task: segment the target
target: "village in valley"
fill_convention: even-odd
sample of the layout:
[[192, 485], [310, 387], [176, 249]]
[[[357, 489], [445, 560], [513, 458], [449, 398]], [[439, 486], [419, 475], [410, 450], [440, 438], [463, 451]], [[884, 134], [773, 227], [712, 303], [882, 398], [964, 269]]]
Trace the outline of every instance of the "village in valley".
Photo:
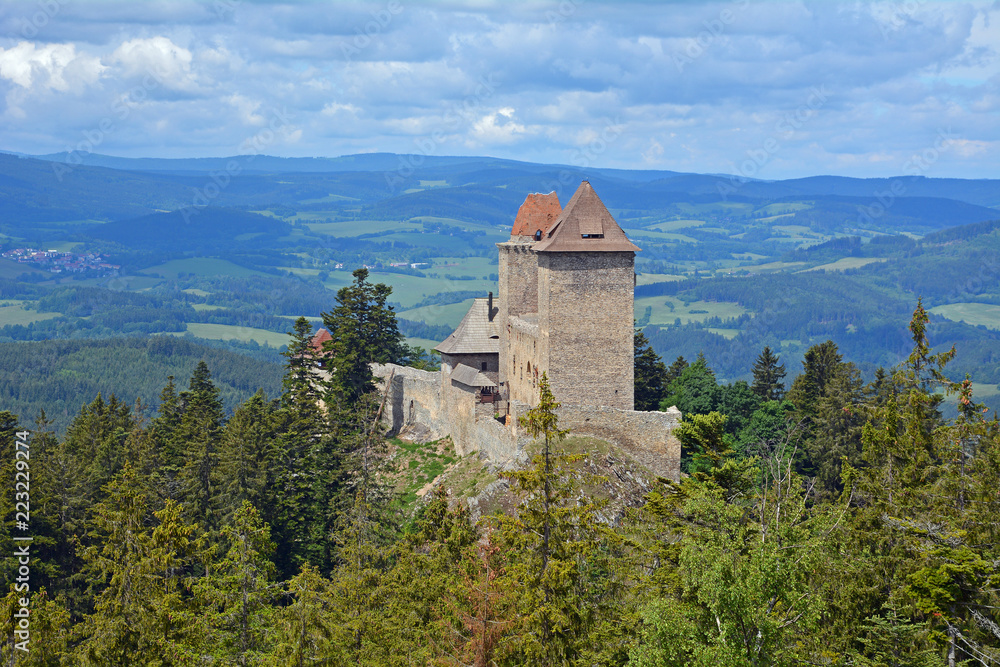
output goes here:
[[32, 248], [15, 248], [3, 252], [0, 256], [8, 260], [23, 264], [29, 264], [55, 274], [64, 273], [83, 273], [93, 271], [99, 271], [105, 274], [120, 270], [120, 265], [109, 263], [104, 255], [92, 252], [78, 253], [53, 250], [43, 250]]

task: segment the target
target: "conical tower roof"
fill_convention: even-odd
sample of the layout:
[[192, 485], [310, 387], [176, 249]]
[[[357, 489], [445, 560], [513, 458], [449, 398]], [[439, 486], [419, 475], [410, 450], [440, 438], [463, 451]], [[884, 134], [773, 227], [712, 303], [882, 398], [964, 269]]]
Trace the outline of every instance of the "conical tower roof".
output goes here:
[[632, 243], [611, 215], [588, 181], [583, 181], [558, 218], [544, 234], [541, 240], [533, 245], [535, 252], [633, 252], [641, 250]]

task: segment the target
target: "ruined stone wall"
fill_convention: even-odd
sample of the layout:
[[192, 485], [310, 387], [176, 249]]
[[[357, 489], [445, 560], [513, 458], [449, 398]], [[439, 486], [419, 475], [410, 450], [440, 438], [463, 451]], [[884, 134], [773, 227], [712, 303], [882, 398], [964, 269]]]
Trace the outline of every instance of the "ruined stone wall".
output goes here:
[[496, 420], [491, 418], [478, 420], [475, 425], [472, 434], [478, 447], [479, 455], [500, 469], [510, 469], [524, 463], [527, 459], [523, 446], [519, 448], [517, 438], [510, 428], [505, 426]]
[[675, 408], [662, 412], [641, 412], [603, 407], [564, 405], [558, 409], [559, 427], [569, 429], [575, 435], [589, 435], [615, 444], [657, 475], [678, 481], [680, 476], [681, 446], [674, 433], [681, 420], [681, 412]]
[[543, 370], [547, 370], [553, 394], [561, 403], [605, 406], [626, 410], [633, 409], [634, 357], [634, 253], [630, 252], [537, 253], [539, 266], [539, 324], [541, 332]]
[[[530, 406], [518, 401], [511, 401], [509, 423], [506, 427], [474, 400], [474, 392], [455, 386], [442, 392], [439, 373], [391, 365], [376, 365], [372, 369], [383, 385], [391, 370], [395, 370], [383, 414], [383, 421], [392, 433], [411, 434], [419, 441], [428, 441], [451, 435], [458, 455], [466, 455], [478, 451], [482, 457], [498, 467], [509, 468], [527, 462], [526, 448], [532, 440], [519, 425], [518, 418], [526, 414]], [[674, 407], [665, 412], [640, 412], [604, 407], [563, 404], [558, 410], [559, 425], [577, 435], [589, 435], [615, 444], [655, 474], [678, 481], [680, 472], [680, 443], [673, 434], [681, 419], [681, 413]]]
[[475, 437], [476, 411], [475, 389], [454, 383], [442, 393], [443, 408], [448, 420], [450, 429], [447, 434], [451, 436], [457, 454], [461, 456], [477, 451], [478, 447]]
[[[643, 412], [605, 407], [570, 405], [562, 404], [557, 411], [559, 428], [570, 430], [570, 434], [591, 436], [616, 445], [656, 475], [679, 481], [681, 446], [674, 433], [681, 421], [682, 415], [675, 407], [663, 412]], [[511, 428], [514, 436], [505, 449], [498, 450], [498, 455], [507, 460], [527, 461], [525, 450], [532, 440], [520, 425], [519, 419], [527, 414], [530, 407], [522, 403], [511, 403]]]
[[372, 364], [372, 370], [384, 390], [386, 378], [392, 373], [392, 380], [383, 411], [383, 421], [393, 434], [405, 433], [406, 429], [419, 425], [423, 427], [421, 437], [427, 440], [434, 440], [449, 434], [451, 430], [450, 419], [442, 404], [441, 395], [440, 373], [435, 371], [426, 371], [390, 364]]
[[509, 355], [504, 375], [507, 379], [507, 389], [510, 400], [520, 401], [534, 406], [538, 399], [538, 381], [545, 368], [541, 356], [540, 330], [538, 324], [513, 316], [509, 322]]

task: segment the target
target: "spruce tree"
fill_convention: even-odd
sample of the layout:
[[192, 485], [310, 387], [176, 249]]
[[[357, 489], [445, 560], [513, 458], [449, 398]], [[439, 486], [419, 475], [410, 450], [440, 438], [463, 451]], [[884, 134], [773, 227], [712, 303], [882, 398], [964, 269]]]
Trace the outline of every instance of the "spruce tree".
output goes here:
[[275, 430], [274, 404], [266, 399], [264, 392], [260, 390], [237, 409], [225, 426], [220, 437], [218, 466], [220, 505], [223, 521], [227, 520], [247, 502], [256, 507], [261, 507], [276, 500], [271, 492], [276, 473]]
[[640, 330], [636, 329], [634, 336], [634, 409], [638, 411], [650, 411], [657, 410], [666, 393], [667, 385], [667, 369], [661, 357], [649, 346], [649, 342]]
[[778, 363], [778, 357], [766, 345], [753, 366], [753, 379], [752, 390], [764, 401], [780, 401], [784, 394], [784, 385], [782, 381], [786, 374], [784, 365]]
[[323, 320], [333, 339], [326, 344], [330, 352], [332, 399], [351, 403], [374, 388], [374, 377], [370, 367], [371, 363], [398, 363], [405, 359], [407, 352], [392, 307], [386, 303], [393, 288], [381, 283], [373, 284], [368, 282], [368, 270], [363, 268], [354, 271], [354, 282], [338, 291], [334, 310], [322, 314]]
[[609, 599], [593, 596], [594, 583], [587, 575], [598, 569], [600, 537], [596, 525], [597, 504], [585, 496], [581, 498], [579, 482], [570, 465], [581, 457], [566, 454], [555, 446], [566, 437], [567, 431], [559, 428], [556, 410], [559, 406], [550, 390], [547, 375], [542, 373], [539, 403], [522, 418], [521, 425], [533, 437], [540, 439], [541, 451], [527, 470], [500, 473], [511, 482], [512, 489], [523, 502], [516, 516], [498, 517], [497, 535], [499, 542], [515, 556], [506, 571], [504, 579], [509, 588], [516, 613], [520, 616], [519, 633], [503, 651], [506, 664], [540, 665], [573, 664], [588, 652], [588, 632], [595, 627]]
[[198, 364], [191, 377], [188, 390], [181, 393], [179, 398], [182, 408], [181, 420], [177, 430], [178, 440], [184, 444], [185, 460], [178, 476], [180, 491], [185, 507], [186, 514], [211, 532], [217, 528], [220, 522], [219, 507], [218, 447], [224, 418], [219, 391], [212, 381], [207, 364], [202, 360]]
[[672, 382], [679, 378], [681, 374], [689, 365], [689, 364], [683, 356], [678, 356], [668, 368], [667, 373], [664, 379], [665, 386], [669, 387]]

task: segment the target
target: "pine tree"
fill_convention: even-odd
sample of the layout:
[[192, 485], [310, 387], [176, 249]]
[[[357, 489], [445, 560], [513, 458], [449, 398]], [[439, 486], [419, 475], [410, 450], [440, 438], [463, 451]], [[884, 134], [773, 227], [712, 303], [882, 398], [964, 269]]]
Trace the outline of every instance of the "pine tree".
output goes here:
[[278, 409], [273, 415], [274, 427], [273, 466], [268, 484], [269, 501], [260, 505], [264, 519], [271, 525], [276, 544], [275, 561], [281, 576], [288, 578], [299, 572], [304, 562], [311, 560], [327, 572], [331, 566], [330, 559], [316, 559], [316, 540], [318, 532], [323, 544], [329, 544], [329, 529], [317, 529], [318, 524], [325, 524], [329, 511], [316, 497], [317, 489], [325, 491], [320, 485], [333, 483], [328, 472], [329, 467], [340, 468], [335, 446], [333, 456], [328, 456], [331, 437], [326, 414], [321, 406], [321, 375], [312, 346], [312, 325], [302, 316], [295, 323], [288, 348], [284, 354], [286, 360], [282, 394]]
[[268, 497], [273, 485], [277, 455], [274, 449], [275, 442], [274, 405], [266, 399], [261, 389], [237, 409], [222, 431], [219, 447], [218, 472], [219, 478], [220, 510], [224, 523], [247, 502], [255, 507], [262, 506], [275, 500]]
[[[199, 656], [205, 630], [190, 591], [189, 580], [203, 547], [196, 527], [184, 522], [178, 505], [171, 500], [151, 516], [149, 501], [133, 468], [127, 463], [120, 477], [106, 487], [106, 499], [95, 507], [93, 524], [97, 542], [82, 551], [87, 573], [99, 592], [94, 609], [77, 628], [83, 640], [76, 651], [77, 664], [110, 666], [182, 664]], [[151, 519], [156, 525], [150, 530]]]
[[764, 401], [780, 401], [784, 394], [784, 385], [782, 381], [786, 374], [785, 367], [778, 363], [778, 357], [766, 345], [753, 366], [753, 374], [754, 380], [752, 386], [753, 391]]
[[596, 504], [587, 497], [580, 498], [579, 486], [570, 465], [580, 458], [554, 448], [568, 432], [559, 428], [556, 410], [559, 406], [551, 392], [546, 375], [542, 374], [539, 403], [522, 418], [521, 425], [531, 436], [541, 439], [542, 452], [534, 457], [532, 466], [525, 470], [500, 473], [511, 482], [512, 489], [523, 501], [516, 517], [498, 517], [497, 536], [499, 542], [515, 556], [505, 572], [504, 581], [511, 593], [515, 611], [520, 617], [517, 634], [503, 650], [505, 664], [544, 665], [571, 664], [588, 651], [588, 632], [596, 625], [608, 598], [601, 600], [593, 594], [594, 583], [587, 576], [597, 568], [599, 536], [596, 526]]
[[665, 386], [669, 387], [674, 381], [680, 377], [683, 372], [689, 365], [683, 356], [678, 356], [667, 370], [667, 373], [664, 379]]
[[185, 461], [178, 477], [181, 494], [186, 514], [210, 532], [217, 528], [220, 521], [219, 510], [218, 447], [224, 419], [219, 391], [212, 381], [210, 372], [205, 361], [200, 361], [190, 379], [189, 388], [179, 395], [182, 410], [181, 421], [177, 429], [178, 442], [184, 443]]
[[269, 558], [275, 546], [270, 539], [270, 530], [251, 503], [245, 500], [222, 531], [222, 542], [228, 549], [224, 557], [211, 568], [195, 587], [195, 593], [206, 610], [215, 653], [226, 661], [242, 666], [262, 664], [266, 647], [272, 636], [273, 602], [278, 593], [270, 582], [276, 570]]
[[787, 397], [795, 406], [799, 413], [805, 417], [813, 417], [816, 413], [819, 401], [823, 394], [827, 384], [841, 369], [843, 359], [834, 341], [829, 340], [821, 344], [814, 345], [807, 350], [803, 362], [804, 372], [795, 379]]
[[354, 283], [337, 291], [337, 305], [332, 311], [322, 314], [324, 323], [333, 338], [327, 344], [330, 351], [332, 401], [342, 400], [350, 404], [374, 388], [374, 378], [369, 363], [395, 363], [403, 360], [407, 352], [392, 308], [386, 302], [393, 289], [382, 283], [372, 284], [367, 281], [368, 269], [354, 270]]
[[157, 416], [152, 420], [150, 431], [156, 447], [158, 463], [164, 480], [170, 487], [174, 487], [177, 474], [184, 464], [184, 450], [183, 443], [179, 441], [178, 436], [183, 414], [183, 410], [180, 398], [177, 394], [174, 382], [174, 376], [169, 375], [167, 384], [162, 390], [160, 396], [160, 403]]
[[336, 630], [331, 612], [332, 593], [329, 581], [323, 578], [313, 565], [305, 564], [297, 575], [287, 582], [286, 595], [291, 601], [276, 612], [275, 622], [276, 638], [271, 653], [270, 664], [283, 665], [290, 667], [304, 667], [321, 664], [337, 664], [330, 661], [331, 638]]
[[657, 410], [666, 393], [667, 385], [667, 369], [660, 356], [649, 346], [649, 342], [640, 330], [636, 329], [634, 336], [634, 398], [635, 410], [642, 411], [650, 411]]
[[684, 368], [680, 375], [669, 384], [668, 394], [661, 403], [661, 409], [666, 409], [675, 405], [683, 414], [707, 414], [716, 409], [720, 395], [720, 389], [716, 381], [715, 374], [709, 366], [703, 354], [700, 352], [695, 362]]

